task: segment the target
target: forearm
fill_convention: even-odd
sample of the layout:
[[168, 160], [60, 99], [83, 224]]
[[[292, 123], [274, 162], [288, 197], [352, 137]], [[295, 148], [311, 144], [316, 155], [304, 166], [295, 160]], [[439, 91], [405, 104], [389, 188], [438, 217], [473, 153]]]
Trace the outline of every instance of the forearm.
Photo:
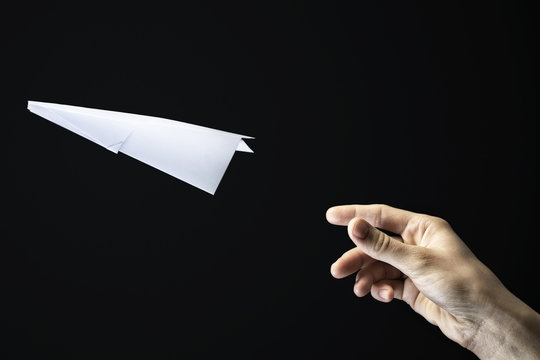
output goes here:
[[468, 348], [472, 351], [481, 359], [540, 359], [540, 315], [515, 296], [505, 289], [504, 293], [494, 296], [493, 303], [489, 307], [489, 317], [483, 320], [473, 341], [469, 344]]

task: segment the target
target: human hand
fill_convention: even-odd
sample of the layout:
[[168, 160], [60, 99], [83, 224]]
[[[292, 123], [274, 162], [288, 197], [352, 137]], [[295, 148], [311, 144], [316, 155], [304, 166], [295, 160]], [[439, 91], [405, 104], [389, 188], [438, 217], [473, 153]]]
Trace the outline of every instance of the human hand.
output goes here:
[[[349, 236], [357, 246], [344, 254], [331, 266], [331, 274], [339, 279], [357, 273], [353, 291], [361, 298], [369, 293], [379, 301], [388, 302], [395, 298], [404, 301], [431, 323], [438, 326], [446, 336], [474, 352], [480, 357], [491, 358], [503, 358], [531, 356], [540, 356], [540, 316], [508, 291], [498, 279], [484, 264], [480, 262], [446, 222], [439, 218], [398, 209], [383, 205], [347, 205], [330, 208], [326, 214], [328, 222], [338, 225], [347, 225]], [[390, 236], [376, 228], [392, 232], [397, 236]]]

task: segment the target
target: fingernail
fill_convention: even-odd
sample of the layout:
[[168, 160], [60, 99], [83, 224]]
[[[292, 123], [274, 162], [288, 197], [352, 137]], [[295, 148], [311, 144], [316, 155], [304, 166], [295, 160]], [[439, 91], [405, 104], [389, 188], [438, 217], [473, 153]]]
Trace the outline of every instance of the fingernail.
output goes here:
[[378, 294], [382, 299], [389, 300], [390, 298], [390, 293], [388, 289], [383, 289], [379, 290]]
[[354, 235], [361, 239], [363, 239], [367, 237], [369, 230], [369, 226], [366, 221], [362, 220], [357, 220], [353, 229]]

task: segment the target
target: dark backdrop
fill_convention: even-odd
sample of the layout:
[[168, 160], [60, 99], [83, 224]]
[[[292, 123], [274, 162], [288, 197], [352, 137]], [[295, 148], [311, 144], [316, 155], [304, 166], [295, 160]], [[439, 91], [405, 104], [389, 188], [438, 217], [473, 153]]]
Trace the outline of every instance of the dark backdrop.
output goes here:
[[[364, 358], [475, 358], [398, 300], [384, 305], [368, 297], [359, 300], [352, 292], [353, 279], [334, 280], [328, 266], [352, 245], [344, 230], [325, 223], [326, 208], [342, 203], [383, 203], [446, 218], [482, 261], [492, 268], [511, 290], [538, 310], [540, 306], [536, 283], [538, 198], [537, 181], [538, 40], [532, 10], [513, 2], [493, 2], [472, 6], [454, 1], [442, 4], [397, 1], [393, 2], [358, 2], [353, 6], [336, 2], [232, 3], [228, 2], [164, 5], [154, 2], [116, 6], [42, 4], [9, 6], [2, 10], [2, 209], [2, 323], [5, 358], [165, 358], [225, 355], [260, 357], [314, 356]], [[126, 156], [114, 154], [25, 110], [28, 99], [159, 116], [255, 136], [250, 143], [256, 154], [236, 153], [214, 197]]]

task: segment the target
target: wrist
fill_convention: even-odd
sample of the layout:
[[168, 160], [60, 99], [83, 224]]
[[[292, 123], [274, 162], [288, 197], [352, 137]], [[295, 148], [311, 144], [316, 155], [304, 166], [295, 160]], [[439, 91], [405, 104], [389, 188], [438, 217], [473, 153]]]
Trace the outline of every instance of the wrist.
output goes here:
[[484, 318], [478, 322], [478, 328], [474, 337], [466, 347], [482, 359], [535, 359], [540, 358], [540, 315], [505, 288], [501, 291], [492, 295], [492, 298], [481, 313]]

